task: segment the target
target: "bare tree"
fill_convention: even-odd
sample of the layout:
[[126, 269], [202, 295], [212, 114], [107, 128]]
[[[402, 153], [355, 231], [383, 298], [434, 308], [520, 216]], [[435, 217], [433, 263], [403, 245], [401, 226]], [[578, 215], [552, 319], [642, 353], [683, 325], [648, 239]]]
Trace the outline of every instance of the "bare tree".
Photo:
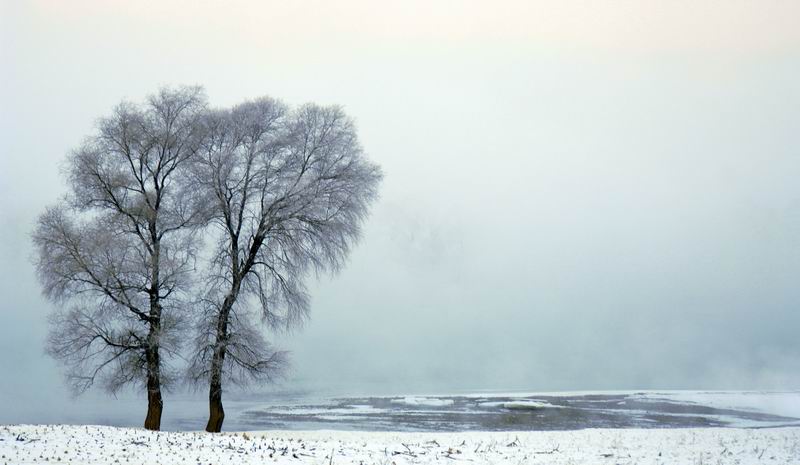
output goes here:
[[351, 247], [358, 238], [370, 204], [376, 197], [381, 175], [380, 168], [366, 158], [358, 142], [353, 123], [340, 108], [306, 105], [292, 111], [280, 102], [266, 98], [211, 113], [206, 120], [206, 138], [202, 154], [194, 165], [197, 188], [213, 199], [213, 223], [216, 227], [215, 242], [208, 279], [208, 291], [203, 300], [206, 314], [198, 326], [196, 355], [190, 368], [195, 380], [208, 380], [210, 415], [206, 430], [219, 433], [223, 422], [222, 387], [223, 379], [241, 383], [270, 377], [285, 364], [285, 354], [272, 349], [265, 341], [258, 327], [259, 319], [273, 329], [289, 328], [303, 321], [309, 310], [309, 298], [304, 281], [309, 272], [336, 271], [342, 266]]
[[38, 255], [37, 270], [45, 295], [59, 306], [52, 315], [48, 346], [48, 353], [67, 364], [66, 375], [76, 393], [82, 392], [99, 380], [108, 391], [115, 392], [129, 384], [146, 386], [149, 403], [144, 428], [159, 430], [163, 406], [161, 390], [170, 380], [170, 371], [163, 356], [175, 355], [178, 349], [180, 314], [193, 297], [188, 294], [196, 249], [194, 230], [205, 222], [203, 200], [187, 187], [186, 167], [200, 146], [203, 126], [199, 122], [205, 111], [205, 98], [201, 88], [185, 87], [176, 89], [163, 89], [142, 105], [121, 103], [112, 115], [100, 121], [97, 133], [69, 156], [67, 165], [70, 193], [63, 201], [45, 211], [40, 217], [33, 236]]

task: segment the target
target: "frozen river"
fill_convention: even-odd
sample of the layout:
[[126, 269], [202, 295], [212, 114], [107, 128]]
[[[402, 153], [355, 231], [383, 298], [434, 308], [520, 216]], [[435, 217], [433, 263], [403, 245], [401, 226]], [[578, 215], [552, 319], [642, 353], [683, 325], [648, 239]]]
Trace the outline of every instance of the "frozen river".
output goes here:
[[[285, 391], [243, 395], [227, 394], [225, 400], [226, 417], [224, 427], [225, 431], [262, 430], [339, 430], [437, 432], [466, 431], [550, 431], [595, 428], [659, 428], [726, 427], [762, 428], [800, 425], [800, 392], [682, 391], [555, 392], [547, 393], [490, 393], [431, 395], [351, 396], [338, 394], [332, 395]], [[56, 408], [44, 407], [38, 411], [0, 412], [0, 423], [55, 424], [88, 424], [118, 426], [141, 426], [146, 408], [143, 398], [116, 399], [98, 396], [80, 398]], [[207, 417], [207, 403], [200, 393], [193, 397], [176, 395], [166, 396], [162, 429], [170, 431], [203, 430]]]
[[242, 406], [235, 414], [236, 429], [258, 430], [271, 429], [328, 429], [390, 431], [526, 431], [601, 428], [771, 427], [800, 424], [800, 393], [692, 392], [664, 392], [485, 394], [429, 396], [349, 397], [290, 402]]

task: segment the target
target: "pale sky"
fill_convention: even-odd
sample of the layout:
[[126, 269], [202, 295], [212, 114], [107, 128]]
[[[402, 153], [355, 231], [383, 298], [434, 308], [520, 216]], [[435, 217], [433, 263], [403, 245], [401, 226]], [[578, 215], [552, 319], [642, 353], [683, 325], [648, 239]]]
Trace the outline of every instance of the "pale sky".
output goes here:
[[294, 103], [339, 103], [356, 119], [364, 148], [386, 172], [381, 194], [348, 265], [338, 276], [313, 283], [312, 319], [303, 330], [277, 341], [294, 353], [291, 384], [344, 391], [440, 392], [456, 390], [663, 389], [800, 389], [800, 117], [800, 1], [403, 1], [145, 2], [0, 0], [0, 363], [0, 396], [17, 396], [15, 420], [66, 398], [57, 364], [42, 354], [50, 305], [41, 297], [33, 272], [29, 235], [36, 215], [65, 192], [58, 164], [120, 99], [140, 100], [163, 84], [203, 84], [213, 105], [227, 105], [266, 94]]

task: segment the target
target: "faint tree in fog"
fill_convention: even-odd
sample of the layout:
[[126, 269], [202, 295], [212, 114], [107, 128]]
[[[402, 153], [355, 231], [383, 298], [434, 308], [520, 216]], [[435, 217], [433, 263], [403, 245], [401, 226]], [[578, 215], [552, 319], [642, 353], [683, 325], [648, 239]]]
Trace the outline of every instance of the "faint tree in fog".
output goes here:
[[48, 346], [48, 353], [65, 363], [67, 377], [76, 392], [81, 392], [100, 380], [111, 393], [129, 384], [147, 387], [148, 407], [144, 427], [159, 430], [163, 405], [161, 389], [170, 379], [163, 355], [174, 355], [178, 348], [179, 315], [192, 297], [188, 294], [190, 271], [194, 268], [195, 244], [194, 229], [203, 223], [203, 212], [198, 207], [202, 200], [186, 189], [186, 166], [200, 145], [202, 126], [197, 123], [205, 111], [205, 98], [200, 88], [185, 87], [173, 90], [164, 88], [142, 105], [123, 103], [117, 106], [112, 115], [100, 121], [97, 133], [69, 156], [67, 166], [70, 191], [67, 198], [46, 210], [39, 218], [33, 237], [37, 252], [37, 271], [46, 296], [59, 307], [52, 315]]
[[353, 122], [337, 107], [303, 106], [293, 110], [272, 99], [264, 98], [212, 113], [206, 118], [206, 137], [202, 154], [193, 165], [195, 181], [205, 197], [213, 198], [214, 246], [208, 282], [208, 292], [203, 300], [205, 315], [198, 326], [196, 354], [190, 369], [195, 381], [206, 380], [209, 384], [209, 418], [206, 431], [219, 432], [223, 424], [222, 385], [224, 379], [239, 383], [271, 377], [285, 362], [284, 354], [273, 350], [259, 331], [259, 321], [274, 329], [285, 329], [303, 321], [309, 310], [309, 298], [304, 281], [309, 272], [335, 271], [342, 266], [350, 249], [358, 237], [369, 206], [376, 197], [381, 174], [379, 167], [366, 158], [358, 142]]

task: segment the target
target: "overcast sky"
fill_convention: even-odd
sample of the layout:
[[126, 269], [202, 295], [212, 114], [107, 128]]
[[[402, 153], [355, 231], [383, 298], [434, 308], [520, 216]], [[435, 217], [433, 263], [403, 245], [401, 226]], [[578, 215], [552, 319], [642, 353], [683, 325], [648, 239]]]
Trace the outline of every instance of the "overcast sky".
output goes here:
[[381, 392], [439, 392], [456, 390], [703, 389], [800, 389], [800, 109], [800, 1], [406, 1], [144, 2], [0, 0], [0, 396], [15, 396], [17, 413], [46, 408], [66, 398], [58, 365], [42, 354], [50, 306], [41, 296], [33, 272], [29, 234], [36, 215], [66, 192], [58, 164], [120, 99], [140, 100], [164, 84], [203, 84], [213, 105], [227, 105], [266, 94], [291, 102], [339, 103], [357, 120], [363, 146], [386, 172], [381, 194], [348, 265], [338, 276], [313, 283], [312, 319], [303, 330], [278, 341], [293, 352], [292, 383], [317, 389]]

